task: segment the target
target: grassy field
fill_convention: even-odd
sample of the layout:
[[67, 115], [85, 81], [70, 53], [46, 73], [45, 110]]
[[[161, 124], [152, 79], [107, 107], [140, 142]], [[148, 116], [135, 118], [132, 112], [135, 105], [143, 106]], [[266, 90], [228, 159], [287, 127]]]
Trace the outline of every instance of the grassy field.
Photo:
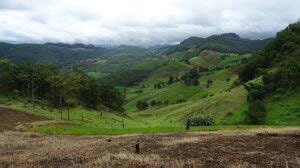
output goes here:
[[[8, 107], [11, 109], [17, 109], [20, 114], [23, 111], [40, 116], [48, 118], [49, 120], [53, 120], [52, 122], [48, 121], [32, 123], [27, 126], [27, 130], [44, 133], [53, 134], [71, 134], [82, 135], [80, 134], [91, 135], [99, 134], [108, 135], [120, 134], [141, 133], [176, 132], [180, 132], [185, 130], [184, 123], [180, 122], [173, 123], [160, 121], [159, 117], [152, 118], [148, 116], [144, 116], [142, 117], [148, 121], [142, 120], [136, 116], [132, 115], [132, 113], [128, 113], [129, 117], [124, 118], [125, 128], [122, 127], [122, 119], [119, 115], [109, 112], [103, 112], [95, 111], [85, 109], [78, 107], [70, 110], [70, 120], [67, 120], [67, 113], [64, 109], [63, 114], [63, 120], [61, 120], [61, 113], [57, 110], [52, 109], [38, 106], [33, 107], [29, 104], [21, 103], [22, 102], [11, 101], [10, 103], [5, 105], [0, 105], [3, 107]], [[238, 127], [236, 125], [229, 125], [225, 126], [219, 125], [214, 126], [196, 127], [192, 127], [190, 131], [205, 131], [222, 130], [235, 129]], [[242, 129], [262, 127], [268, 127], [266, 126], [247, 126], [245, 125], [238, 128]]]
[[[204, 93], [198, 87], [194, 86], [186, 86], [183, 84], [179, 82], [178, 82], [171, 85], [164, 85], [166, 86], [160, 89], [154, 89], [153, 85], [149, 85], [148, 87], [141, 89], [138, 87], [129, 88], [127, 92], [127, 102], [128, 102], [125, 106], [126, 111], [135, 111], [137, 110], [136, 105], [138, 101], [145, 101], [150, 102], [151, 100], [160, 101], [163, 103], [167, 101], [169, 106], [169, 104], [175, 104], [178, 100], [183, 99], [187, 101], [190, 100], [194, 100], [200, 98]], [[137, 93], [138, 90], [142, 90], [142, 93]]]
[[107, 73], [99, 72], [94, 71], [92, 72], [88, 72], [88, 75], [97, 79], [99, 79], [104, 77], [110, 74]]
[[[61, 115], [59, 111], [51, 108], [37, 106], [33, 108], [30, 104], [22, 103], [19, 101], [11, 101], [1, 106], [28, 112], [54, 120], [54, 122], [43, 122], [33, 123], [27, 129], [31, 131], [53, 134], [77, 134], [75, 135], [86, 134], [90, 135], [99, 134], [112, 135], [119, 134], [142, 133], [175, 132], [180, 132], [185, 130], [184, 121], [186, 117], [198, 113], [210, 112], [210, 113], [214, 114], [216, 125], [212, 126], [192, 127], [190, 131], [208, 131], [221, 130], [236, 129], [238, 128], [237, 123], [242, 124], [244, 117], [244, 112], [247, 108], [245, 101], [240, 98], [245, 96], [237, 93], [243, 92], [242, 88], [238, 88], [234, 90], [213, 96], [198, 100], [194, 100], [179, 104], [173, 104], [159, 109], [153, 108], [149, 108], [144, 111], [126, 111], [127, 117], [124, 118], [125, 128], [122, 128], [122, 119], [120, 115], [111, 112], [101, 111], [96, 111], [85, 109], [80, 107], [74, 108], [70, 110], [70, 121], [67, 120], [67, 113], [65, 109], [63, 112], [63, 120], [61, 120]], [[244, 129], [262, 127], [281, 127], [285, 125], [300, 125], [299, 120], [299, 114], [296, 112], [299, 107], [299, 94], [296, 94], [289, 99], [284, 101], [278, 100], [274, 101], [270, 99], [270, 103], [267, 103], [268, 116], [267, 121], [267, 125], [260, 126], [240, 125], [238, 129]], [[242, 100], [238, 102], [235, 100]]]
[[168, 61], [165, 66], [161, 66], [163, 67], [157, 69], [153, 72], [150, 75], [150, 77], [143, 81], [142, 84], [151, 84], [161, 82], [167, 82], [170, 76], [177, 77], [179, 77], [193, 68], [189, 65], [182, 62], [176, 61]]

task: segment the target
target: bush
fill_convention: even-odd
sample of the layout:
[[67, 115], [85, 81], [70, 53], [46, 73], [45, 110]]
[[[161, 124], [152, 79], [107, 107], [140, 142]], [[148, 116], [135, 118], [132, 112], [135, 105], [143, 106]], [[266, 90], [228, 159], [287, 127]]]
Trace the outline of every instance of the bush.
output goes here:
[[156, 105], [156, 101], [154, 100], [153, 99], [150, 103], [150, 106], [154, 107]]
[[138, 101], [136, 105], [136, 107], [140, 110], [144, 110], [148, 108], [148, 103], [145, 101]]
[[212, 84], [214, 82], [211, 80], [207, 80], [207, 84]]
[[257, 124], [255, 125], [264, 124], [265, 122], [266, 116], [267, 116], [266, 112], [266, 108], [263, 102], [264, 101], [256, 100], [250, 103], [248, 111], [246, 113], [246, 122], [249, 124]]
[[214, 125], [214, 121], [213, 116], [209, 114], [205, 115], [201, 114], [202, 115], [197, 115], [190, 118], [190, 122], [191, 126], [205, 126]]
[[207, 97], [208, 95], [209, 94], [205, 93], [199, 97], [202, 99], [203, 99]]
[[136, 94], [140, 94], [143, 93], [143, 90], [136, 90], [135, 92]]
[[179, 99], [175, 102], [178, 103], [183, 103], [187, 101], [184, 99]]

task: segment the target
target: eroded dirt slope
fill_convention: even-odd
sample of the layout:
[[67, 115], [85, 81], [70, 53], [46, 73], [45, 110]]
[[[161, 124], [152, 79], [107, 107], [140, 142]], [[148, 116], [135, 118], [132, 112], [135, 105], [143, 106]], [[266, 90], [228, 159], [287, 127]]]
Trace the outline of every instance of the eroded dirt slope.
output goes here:
[[5, 130], [15, 130], [15, 127], [19, 125], [32, 123], [33, 122], [49, 120], [47, 118], [24, 112], [5, 108], [0, 108], [0, 132], [4, 131]]

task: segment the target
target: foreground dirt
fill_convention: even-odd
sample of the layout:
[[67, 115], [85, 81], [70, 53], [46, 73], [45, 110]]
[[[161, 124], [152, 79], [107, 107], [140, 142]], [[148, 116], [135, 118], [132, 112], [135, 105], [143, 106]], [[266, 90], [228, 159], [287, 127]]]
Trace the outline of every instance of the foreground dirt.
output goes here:
[[[180, 133], [164, 134], [131, 135], [115, 136], [62, 136], [46, 135], [31, 133], [24, 133], [12, 131], [5, 131], [0, 134], [0, 167], [88, 167], [86, 166], [95, 167], [300, 167], [300, 128], [282, 128], [280, 129], [259, 129], [228, 131]], [[135, 154], [135, 144], [140, 143], [140, 154]]]

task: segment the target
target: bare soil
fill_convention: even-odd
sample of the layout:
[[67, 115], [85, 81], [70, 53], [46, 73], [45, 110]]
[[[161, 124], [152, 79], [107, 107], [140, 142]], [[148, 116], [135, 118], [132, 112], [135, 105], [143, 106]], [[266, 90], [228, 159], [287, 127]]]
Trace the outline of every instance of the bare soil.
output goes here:
[[[84, 136], [48, 135], [10, 131], [5, 131], [0, 134], [0, 167], [300, 167], [300, 129], [295, 126], [290, 128], [277, 128], [225, 131], [173, 133], [167, 134], [145, 134], [110, 136]], [[140, 143], [140, 154], [135, 154], [135, 144]]]
[[0, 108], [0, 133], [5, 130], [16, 130], [16, 127], [19, 126], [28, 124], [34, 122], [49, 120], [47, 118], [24, 112], [20, 111], [13, 110], [5, 108]]

